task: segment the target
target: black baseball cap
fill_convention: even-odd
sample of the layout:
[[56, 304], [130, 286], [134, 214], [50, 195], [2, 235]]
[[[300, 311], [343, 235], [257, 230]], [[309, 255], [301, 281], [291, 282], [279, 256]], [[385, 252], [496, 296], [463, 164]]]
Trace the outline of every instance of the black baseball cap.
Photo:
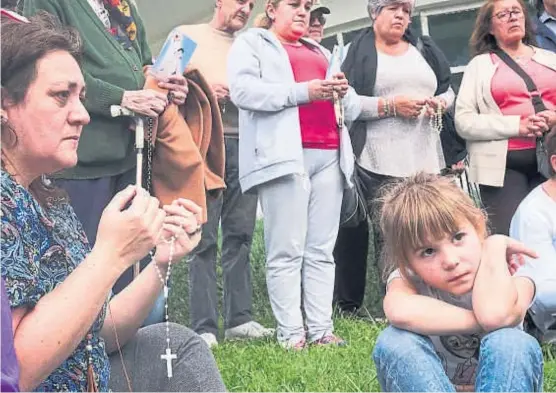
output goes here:
[[313, 4], [313, 8], [311, 9], [311, 13], [318, 12], [322, 13], [323, 14], [327, 14], [327, 15], [331, 13], [330, 9], [324, 5], [323, 4], [321, 0], [315, 0]]

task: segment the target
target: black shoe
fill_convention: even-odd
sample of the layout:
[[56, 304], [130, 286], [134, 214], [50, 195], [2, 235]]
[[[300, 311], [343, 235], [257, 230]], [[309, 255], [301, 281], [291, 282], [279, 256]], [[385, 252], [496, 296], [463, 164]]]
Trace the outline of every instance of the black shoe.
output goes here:
[[377, 315], [373, 316], [365, 307], [362, 308], [338, 309], [338, 313], [342, 318], [360, 320], [369, 322], [382, 324], [387, 322], [383, 315]]

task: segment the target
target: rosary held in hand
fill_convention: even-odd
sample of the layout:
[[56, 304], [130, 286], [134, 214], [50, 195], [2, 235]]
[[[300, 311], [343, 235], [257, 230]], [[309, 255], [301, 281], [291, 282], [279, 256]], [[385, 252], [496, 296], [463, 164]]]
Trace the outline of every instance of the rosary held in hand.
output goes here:
[[[145, 168], [143, 168], [144, 133], [142, 116], [120, 106], [111, 106], [111, 112], [113, 117], [124, 116], [130, 116], [135, 119], [136, 146], [137, 160], [137, 186], [141, 187], [143, 182], [143, 169], [146, 170], [145, 188], [150, 194], [152, 181], [152, 167], [154, 148], [154, 119], [149, 117], [147, 120], [147, 135], [146, 154], [147, 158]], [[152, 249], [149, 254], [162, 284], [165, 301], [166, 347], [165, 351], [161, 356], [161, 360], [166, 361], [168, 379], [173, 376], [172, 361], [177, 359], [177, 355], [171, 352], [169, 328], [168, 301], [169, 290], [168, 283], [170, 277], [175, 248], [176, 234], [169, 239], [162, 239], [170, 248], [168, 264], [166, 273], [164, 278], [155, 259], [155, 253]], [[98, 391], [97, 380], [93, 367], [92, 353], [93, 349], [91, 343], [92, 335], [88, 333], [86, 349], [88, 357], [87, 372], [87, 391], [92, 392]], [[129, 391], [132, 392], [131, 382], [125, 365], [116, 327], [112, 322], [112, 327]], [[188, 233], [189, 236], [193, 236], [200, 232], [201, 226], [199, 225], [194, 233]], [[134, 279], [139, 272], [138, 263], [134, 267]], [[108, 313], [113, 320], [110, 304], [107, 305]]]
[[[168, 239], [162, 239], [167, 244], [169, 244], [170, 250], [166, 273], [164, 277], [155, 258], [155, 253], [152, 249], [150, 253], [151, 263], [153, 263], [160, 281], [163, 286], [163, 290], [165, 305], [165, 313], [164, 322], [166, 326], [166, 346], [165, 353], [161, 354], [160, 358], [166, 362], [168, 379], [173, 377], [172, 360], [177, 360], [177, 355], [171, 352], [170, 344], [168, 304], [169, 294], [169, 288], [168, 284], [171, 274], [173, 260], [175, 249], [175, 243], [177, 236], [175, 235]], [[152, 164], [154, 149], [153, 131], [154, 125], [154, 120], [148, 117], [147, 124], [147, 142], [146, 147], [147, 151], [146, 174], [146, 189], [150, 192], [152, 181]], [[186, 235], [193, 236], [200, 232], [201, 226], [199, 225], [195, 232]]]
[[[159, 279], [163, 286], [163, 291], [165, 302], [166, 347], [164, 353], [160, 355], [161, 360], [166, 361], [167, 373], [168, 379], [173, 377], [172, 360], [177, 360], [177, 355], [171, 351], [170, 344], [168, 304], [169, 289], [168, 284], [170, 278], [175, 249], [175, 243], [177, 236], [175, 235], [170, 238], [162, 240], [170, 247], [169, 257], [166, 274], [163, 276], [161, 270], [156, 261], [155, 256], [155, 251], [151, 250], [149, 254], [156, 270]], [[144, 140], [142, 119], [139, 115], [118, 106], [111, 107], [113, 117], [120, 116], [131, 116], [136, 118], [136, 147], [138, 160], [137, 165], [137, 186], [141, 186], [142, 181], [143, 163], [142, 157]], [[152, 181], [152, 167], [154, 148], [154, 119], [149, 117], [147, 120], [147, 135], [145, 173], [146, 171], [145, 188], [150, 194]], [[91, 337], [88, 336], [87, 348], [88, 356], [87, 381], [87, 391], [97, 391], [96, 380], [95, 374], [92, 365], [92, 346], [90, 343]], [[124, 373], [130, 393], [132, 390], [131, 383], [125, 365], [116, 327], [113, 323], [112, 325], [121, 360]], [[189, 236], [193, 236], [200, 232], [201, 226], [199, 225], [194, 233], [188, 233]], [[108, 304], [108, 311], [112, 319], [111, 307]], [[139, 272], [134, 270], [134, 276]]]
[[[173, 236], [169, 239], [163, 239], [170, 246], [170, 250], [168, 264], [166, 274], [164, 278], [156, 261], [154, 251], [150, 252], [151, 261], [154, 265], [158, 276], [163, 286], [163, 290], [165, 305], [164, 313], [165, 312], [164, 320], [166, 327], [166, 348], [165, 353], [161, 355], [161, 359], [166, 361], [167, 371], [168, 378], [172, 378], [173, 374], [172, 364], [172, 360], [177, 359], [177, 355], [171, 352], [170, 343], [169, 325], [168, 304], [168, 299], [169, 291], [168, 282], [170, 278], [173, 259], [176, 236]], [[154, 150], [153, 132], [154, 124], [154, 119], [149, 117], [147, 121], [147, 140], [146, 189], [150, 192], [152, 181], [152, 161]]]

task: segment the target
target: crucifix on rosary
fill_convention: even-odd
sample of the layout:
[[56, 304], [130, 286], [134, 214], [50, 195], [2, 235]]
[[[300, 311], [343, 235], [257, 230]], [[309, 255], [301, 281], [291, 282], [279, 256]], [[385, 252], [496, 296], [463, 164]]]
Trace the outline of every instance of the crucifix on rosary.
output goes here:
[[[153, 251], [150, 252], [151, 261], [163, 286], [163, 291], [165, 303], [166, 346], [165, 354], [160, 355], [161, 360], [166, 361], [167, 373], [168, 379], [173, 377], [172, 360], [177, 360], [177, 355], [171, 352], [170, 343], [169, 325], [168, 304], [169, 290], [168, 283], [171, 273], [172, 264], [174, 253], [175, 235], [169, 239], [163, 239], [170, 247], [168, 265], [165, 277], [163, 277], [160, 269], [155, 259], [155, 255]], [[144, 120], [143, 116], [135, 113], [129, 109], [114, 105], [111, 108], [111, 113], [113, 117], [126, 116], [133, 117], [135, 124], [135, 144], [137, 157], [136, 180], [136, 185], [141, 188], [143, 184], [143, 153], [145, 146], [145, 141]], [[146, 169], [147, 175], [145, 188], [149, 191], [151, 182], [152, 170], [154, 120], [151, 118], [147, 118], [147, 157]], [[140, 265], [138, 263], [134, 265], [134, 278], [138, 277]]]
[[168, 378], [171, 378], [173, 375], [172, 362], [173, 359], [177, 359], [177, 355], [171, 353], [171, 349], [168, 347], [166, 350], [165, 354], [161, 355], [161, 359], [165, 360], [166, 361], [167, 371]]

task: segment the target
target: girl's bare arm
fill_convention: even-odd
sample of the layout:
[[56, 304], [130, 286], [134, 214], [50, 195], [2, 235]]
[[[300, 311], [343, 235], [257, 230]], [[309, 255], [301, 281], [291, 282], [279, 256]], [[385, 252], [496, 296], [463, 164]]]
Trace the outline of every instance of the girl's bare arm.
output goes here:
[[486, 239], [480, 264], [474, 284], [473, 293], [473, 309], [478, 322], [486, 332], [506, 327], [514, 327], [522, 321], [535, 293], [535, 285], [531, 279], [524, 277], [513, 277], [508, 267], [508, 258], [515, 254], [522, 254], [535, 257], [535, 253], [528, 249], [520, 243], [505, 236], [495, 235]]
[[391, 324], [396, 327], [424, 335], [469, 334], [480, 332], [482, 329], [474, 315], [473, 311], [452, 305], [440, 300], [418, 294], [414, 287], [403, 278], [395, 278], [390, 283], [384, 301], [384, 309], [386, 316]]

